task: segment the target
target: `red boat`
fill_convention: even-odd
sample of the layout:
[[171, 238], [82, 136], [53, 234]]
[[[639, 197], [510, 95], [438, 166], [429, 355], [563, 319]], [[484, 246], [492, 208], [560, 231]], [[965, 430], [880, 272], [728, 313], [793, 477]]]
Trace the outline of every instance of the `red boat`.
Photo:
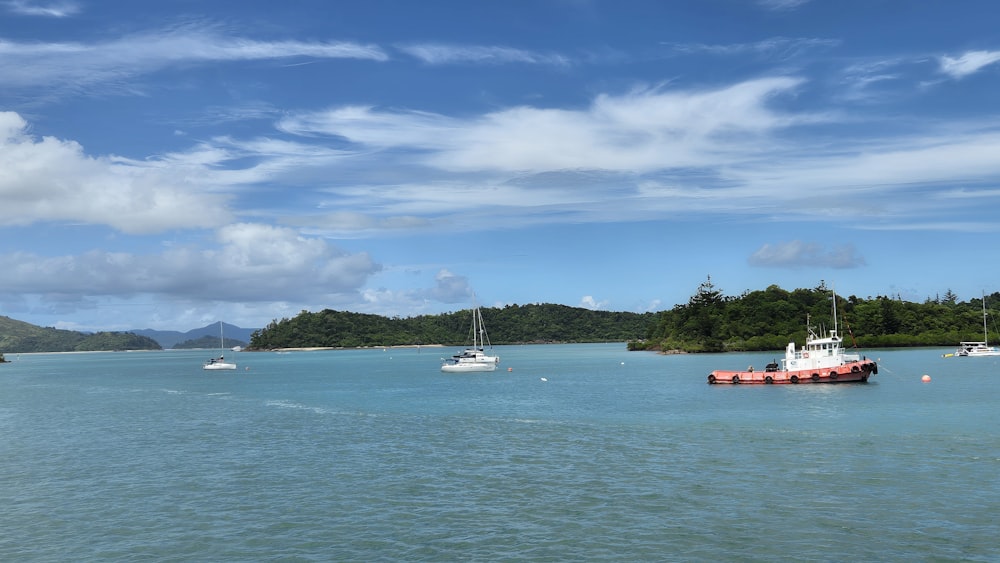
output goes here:
[[809, 326], [805, 348], [796, 351], [795, 342], [790, 342], [786, 348], [785, 358], [781, 360], [780, 368], [777, 363], [768, 364], [763, 371], [757, 371], [751, 366], [743, 371], [715, 370], [708, 375], [708, 384], [793, 384], [867, 382], [870, 376], [878, 373], [877, 363], [857, 354], [846, 354], [842, 346], [842, 338], [838, 335], [836, 325], [836, 296], [834, 295], [834, 328], [823, 337], [819, 337]]

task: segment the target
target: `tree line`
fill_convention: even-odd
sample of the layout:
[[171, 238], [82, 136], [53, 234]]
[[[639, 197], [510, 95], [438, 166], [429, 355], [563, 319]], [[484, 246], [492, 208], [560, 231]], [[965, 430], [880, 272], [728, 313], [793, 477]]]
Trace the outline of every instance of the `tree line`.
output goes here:
[[[471, 310], [403, 318], [356, 313], [326, 309], [318, 312], [301, 311], [296, 317], [273, 321], [251, 335], [249, 350], [301, 347], [370, 347], [429, 344], [462, 345], [471, 343]], [[643, 338], [654, 318], [654, 313], [638, 313], [599, 311], [553, 304], [514, 305], [497, 308], [481, 308], [489, 340], [494, 344], [541, 343], [564, 343], [624, 341]]]
[[[481, 309], [492, 344], [623, 341], [630, 350], [705, 352], [782, 350], [791, 340], [804, 345], [808, 324], [820, 331], [834, 327], [832, 291], [821, 281], [817, 288], [786, 290], [776, 285], [728, 297], [707, 278], [687, 303], [656, 313], [608, 312], [551, 304], [512, 305]], [[881, 295], [875, 297], [837, 296], [837, 324], [846, 346], [871, 348], [957, 345], [961, 341], [977, 341], [983, 338], [983, 300], [977, 297], [961, 303], [949, 289], [943, 296], [936, 296], [919, 303]], [[402, 318], [329, 310], [314, 312], [303, 311], [294, 318], [277, 320], [252, 334], [249, 350], [297, 347], [368, 347], [429, 344], [462, 345], [470, 342], [471, 311], [467, 311]], [[1000, 292], [986, 295], [986, 303], [1000, 304]], [[1000, 342], [994, 322], [990, 340]], [[989, 318], [995, 318], [996, 310], [988, 306]]]
[[[629, 349], [702, 352], [781, 350], [791, 341], [804, 344], [807, 333], [807, 322], [819, 329], [834, 327], [832, 292], [822, 281], [816, 288], [787, 291], [776, 285], [757, 291], [749, 291], [735, 297], [726, 296], [711, 281], [709, 276], [687, 303], [659, 313], [644, 339], [629, 342]], [[862, 298], [852, 295], [847, 297], [837, 296], [837, 324], [846, 346], [870, 348], [929, 346], [957, 346], [960, 341], [981, 341], [983, 337], [983, 299], [976, 298], [961, 303], [949, 289], [944, 295], [926, 299], [923, 303], [910, 302], [888, 296]], [[1000, 292], [985, 296], [987, 303], [1000, 303]], [[987, 306], [988, 318], [994, 318], [996, 311]], [[989, 332], [996, 338], [997, 329], [994, 322]]]

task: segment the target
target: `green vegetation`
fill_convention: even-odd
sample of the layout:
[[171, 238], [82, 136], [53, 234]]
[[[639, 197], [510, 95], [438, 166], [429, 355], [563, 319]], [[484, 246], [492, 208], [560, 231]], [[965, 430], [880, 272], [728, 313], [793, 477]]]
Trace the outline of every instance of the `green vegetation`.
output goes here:
[[[688, 302], [665, 312], [644, 314], [598, 311], [550, 304], [516, 305], [482, 310], [493, 344], [564, 342], [628, 341], [628, 349], [693, 352], [783, 350], [789, 341], [805, 344], [807, 321], [819, 329], [833, 328], [831, 290], [822, 283], [816, 288], [787, 291], [775, 285], [735, 297], [726, 296], [707, 279]], [[838, 324], [846, 345], [870, 348], [926, 346], [953, 346], [962, 341], [982, 339], [982, 301], [976, 298], [961, 304], [950, 290], [942, 297], [929, 298], [922, 304], [881, 296], [864, 298], [838, 296]], [[469, 342], [470, 311], [405, 318], [394, 318], [326, 310], [316, 313], [304, 311], [294, 318], [275, 321], [252, 335], [249, 349], [300, 347], [356, 347], [424, 344], [462, 345]], [[1000, 292], [987, 296], [987, 304], [1000, 304]]]
[[[789, 292], [773, 285], [762, 291], [747, 292], [737, 297], [725, 297], [708, 278], [686, 304], [675, 306], [672, 310], [660, 312], [643, 340], [629, 342], [629, 349], [698, 352], [781, 350], [792, 340], [801, 345], [805, 342], [807, 318], [816, 327], [833, 328], [831, 290], [822, 283], [814, 289], [797, 289]], [[884, 296], [862, 299], [855, 296], [837, 298], [840, 334], [845, 338], [845, 346], [869, 348], [925, 346], [953, 346], [964, 340], [978, 341], [983, 339], [982, 299], [975, 299], [960, 304], [950, 289], [943, 297], [929, 298], [923, 303], [908, 302]], [[985, 301], [1000, 305], [1000, 294], [993, 293]], [[996, 310], [989, 310], [991, 319]]]
[[[298, 347], [359, 347], [428, 344], [459, 345], [470, 343], [471, 312], [467, 310], [451, 313], [404, 318], [389, 318], [375, 315], [327, 310], [314, 313], [303, 311], [294, 318], [275, 321], [252, 335], [249, 348], [253, 350]], [[493, 344], [565, 342], [585, 342], [624, 341], [640, 338], [646, 334], [655, 317], [652, 313], [644, 314], [600, 311], [550, 304], [512, 305], [501, 308], [481, 308], [490, 339]]]
[[153, 339], [127, 332], [100, 332], [91, 334], [73, 331], [42, 327], [0, 316], [0, 350], [6, 353], [95, 351], [130, 350], [158, 350], [162, 347]]
[[[817, 288], [787, 291], [775, 285], [735, 297], [725, 296], [708, 278], [687, 303], [659, 313], [635, 313], [600, 311], [550, 304], [513, 305], [481, 309], [493, 344], [608, 342], [628, 342], [628, 349], [695, 352], [782, 350], [790, 340], [804, 344], [807, 320], [819, 329], [833, 327], [831, 292], [822, 282]], [[327, 310], [314, 313], [303, 311], [293, 318], [274, 322], [252, 334], [249, 350], [302, 347], [371, 347], [431, 344], [458, 346], [470, 343], [471, 311], [403, 318]], [[918, 303], [882, 296], [864, 298], [838, 296], [839, 328], [847, 346], [870, 348], [921, 346], [955, 346], [961, 341], [982, 340], [982, 299], [960, 302], [950, 290], [944, 295]], [[153, 350], [162, 348], [154, 339], [129, 333], [105, 332], [93, 334], [39, 327], [0, 316], [0, 352], [47, 352], [107, 350]], [[176, 348], [217, 348], [218, 338], [207, 336], [177, 344]], [[990, 319], [998, 312], [988, 305], [1000, 306], [1000, 292], [986, 296]], [[240, 341], [227, 339], [224, 348], [244, 344]], [[1000, 343], [995, 325], [989, 340]]]

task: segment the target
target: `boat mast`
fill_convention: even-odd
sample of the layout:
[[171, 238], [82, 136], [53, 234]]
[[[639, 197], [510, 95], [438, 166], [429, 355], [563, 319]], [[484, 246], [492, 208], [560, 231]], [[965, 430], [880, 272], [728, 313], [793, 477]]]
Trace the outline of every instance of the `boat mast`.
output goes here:
[[838, 337], [838, 330], [837, 307], [837, 297], [834, 289], [831, 290], [832, 293], [833, 303], [832, 307], [833, 315], [834, 328], [832, 332], [833, 337]]
[[483, 349], [482, 328], [482, 321], [480, 309], [476, 307], [473, 320], [475, 333], [474, 338], [474, 347], [478, 350]]
[[983, 315], [984, 337], [984, 344], [988, 347], [988, 342], [987, 319], [987, 314], [985, 304], [985, 294], [983, 291], [982, 296], [982, 307]]

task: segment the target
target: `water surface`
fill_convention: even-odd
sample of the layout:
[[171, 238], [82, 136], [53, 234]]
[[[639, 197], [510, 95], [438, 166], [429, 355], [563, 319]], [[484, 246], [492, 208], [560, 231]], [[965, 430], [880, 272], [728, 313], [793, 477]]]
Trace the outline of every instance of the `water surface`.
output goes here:
[[1000, 530], [1000, 431], [996, 426], [1000, 363], [990, 358], [942, 358], [940, 349], [873, 351], [881, 369], [868, 385], [708, 386], [709, 371], [767, 364], [775, 354], [663, 355], [625, 351], [623, 343], [500, 347], [501, 370], [484, 374], [443, 374], [439, 360], [454, 351], [440, 348], [237, 354], [237, 372], [204, 372], [205, 351], [7, 355], [13, 362], [0, 366], [0, 560], [213, 561], [434, 560], [801, 561], [997, 561]]

